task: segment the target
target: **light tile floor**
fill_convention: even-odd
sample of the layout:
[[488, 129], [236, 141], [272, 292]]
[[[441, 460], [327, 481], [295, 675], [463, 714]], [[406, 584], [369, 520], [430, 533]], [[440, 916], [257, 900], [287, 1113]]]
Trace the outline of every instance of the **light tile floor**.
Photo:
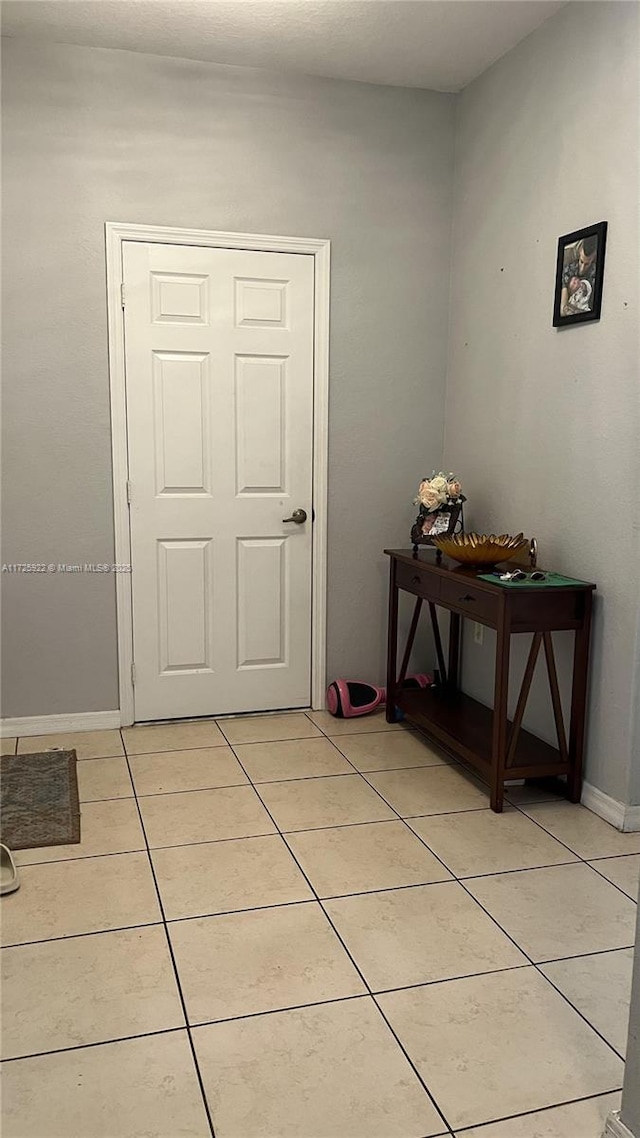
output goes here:
[[418, 735], [379, 716], [338, 722], [325, 713], [277, 715], [11, 740], [6, 753], [73, 745], [77, 750], [82, 819], [81, 844], [19, 853], [22, 888], [1, 900], [3, 1138], [295, 1138], [599, 1138], [606, 1114], [620, 1103], [640, 855], [640, 834], [620, 834], [584, 808], [557, 801], [531, 787], [513, 787], [503, 816], [491, 814], [483, 787]]

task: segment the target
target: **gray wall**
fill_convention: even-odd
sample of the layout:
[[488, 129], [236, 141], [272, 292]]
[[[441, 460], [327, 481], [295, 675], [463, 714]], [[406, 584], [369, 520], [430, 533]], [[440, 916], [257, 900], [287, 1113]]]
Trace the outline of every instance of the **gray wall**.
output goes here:
[[[105, 220], [322, 237], [332, 239], [328, 673], [382, 680], [386, 613], [385, 545], [406, 545], [417, 478], [441, 461], [452, 194], [454, 96], [297, 77], [107, 50], [4, 41], [5, 344], [3, 562], [109, 562], [113, 552], [103, 224]], [[118, 706], [114, 588], [112, 579], [92, 575], [12, 576], [4, 574], [4, 717], [112, 709]]]
[[[630, 737], [635, 708], [640, 460], [638, 358], [638, 9], [634, 3], [571, 3], [462, 92], [457, 111], [453, 270], [444, 462], [470, 486], [469, 519], [476, 527], [536, 535], [545, 566], [594, 581], [598, 584], [586, 779], [619, 800], [632, 802], [640, 789], [640, 777], [633, 775]], [[555, 331], [551, 325], [557, 236], [603, 219], [609, 225], [601, 322]], [[465, 652], [470, 691], [490, 700], [490, 637], [480, 649], [468, 639]], [[552, 739], [554, 727], [546, 687], [537, 683], [532, 724]], [[570, 665], [569, 636], [558, 638], [565, 688]], [[520, 682], [525, 644], [514, 663], [513, 680]]]

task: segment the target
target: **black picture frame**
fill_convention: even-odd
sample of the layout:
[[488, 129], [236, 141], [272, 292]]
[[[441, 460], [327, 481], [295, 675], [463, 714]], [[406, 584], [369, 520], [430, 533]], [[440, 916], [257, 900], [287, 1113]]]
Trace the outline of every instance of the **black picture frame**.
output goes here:
[[[558, 243], [553, 318], [553, 326], [558, 328], [599, 320], [601, 313], [607, 228], [607, 222], [604, 221], [559, 237]], [[593, 238], [597, 239], [593, 256], [594, 272], [578, 272], [572, 276], [570, 280], [579, 282], [568, 295], [563, 306], [563, 291], [569, 287], [566, 281], [566, 271], [572, 263], [571, 257], [575, 257], [575, 263], [579, 266], [581, 255], [581, 244], [588, 240], [588, 245], [592, 244]]]
[[463, 500], [442, 507], [438, 510], [430, 513], [422, 506], [420, 512], [411, 530], [411, 539], [415, 553], [420, 546], [433, 546], [433, 535], [429, 532], [425, 534], [422, 529], [427, 519], [434, 527], [436, 532], [439, 536], [453, 534], [459, 521], [462, 517]]

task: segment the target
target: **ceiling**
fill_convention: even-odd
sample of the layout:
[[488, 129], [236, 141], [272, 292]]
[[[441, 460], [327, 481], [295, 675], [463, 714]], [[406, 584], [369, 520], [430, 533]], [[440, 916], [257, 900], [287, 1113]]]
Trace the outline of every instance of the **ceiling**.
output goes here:
[[2, 35], [63, 43], [113, 48], [213, 62], [373, 83], [458, 92], [565, 4], [566, 0], [230, 0], [6, 0], [2, 5]]

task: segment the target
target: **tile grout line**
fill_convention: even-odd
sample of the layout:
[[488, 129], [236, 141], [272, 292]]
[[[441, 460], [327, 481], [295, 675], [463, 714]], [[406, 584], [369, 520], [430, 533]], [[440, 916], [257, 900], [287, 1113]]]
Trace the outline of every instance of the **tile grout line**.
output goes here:
[[474, 979], [478, 977], [517, 971], [526, 969], [530, 967], [528, 961], [524, 963], [483, 970], [479, 972], [466, 973], [459, 975], [439, 977], [435, 979], [419, 981], [415, 983], [393, 986], [372, 990], [371, 994], [375, 998], [379, 996], [389, 995], [421, 988], [427, 988], [437, 985], [454, 983], [460, 980]]
[[99, 929], [33, 940], [15, 942], [0, 946], [0, 953], [12, 949], [17, 949], [41, 944], [58, 943], [93, 936], [99, 936], [111, 933], [131, 931], [137, 929], [144, 929], [162, 926], [162, 921], [158, 920], [131, 925], [119, 926], [113, 928]]
[[[322, 899], [329, 900], [436, 884], [458, 881], [476, 881], [491, 877], [504, 877], [518, 873], [558, 868], [581, 864], [581, 859], [576, 858], [572, 861], [554, 862], [494, 871], [478, 874], [465, 874], [458, 877], [441, 861], [449, 876], [435, 879], [414, 881], [403, 885], [379, 887], [343, 893], [328, 894]], [[18, 868], [22, 870], [37, 866], [116, 857], [147, 852], [143, 846], [137, 849], [124, 850], [20, 863]], [[277, 836], [272, 832], [227, 838], [199, 840], [167, 846], [148, 847], [153, 851], [188, 848], [201, 845], [219, 845], [230, 842], [252, 840]], [[330, 829], [354, 829], [361, 826], [395, 824], [406, 819], [386, 819], [324, 827], [314, 827], [309, 829], [280, 831], [283, 836], [320, 833]], [[601, 874], [602, 880], [618, 889], [628, 900], [634, 900]], [[412, 820], [443, 817], [449, 815], [427, 815], [423, 816], [412, 816]], [[426, 844], [410, 826], [410, 833]], [[272, 906], [257, 905], [248, 908], [267, 908]], [[122, 801], [122, 799], [106, 799], [98, 801]], [[437, 858], [431, 849], [427, 847], [430, 853]]]
[[[191, 1030], [186, 1002], [183, 991], [176, 960], [165, 914], [163, 902], [147, 837], [142, 813], [136, 794], [135, 799], [139, 820], [145, 843], [148, 862], [155, 890], [168, 950], [183, 1016], [196, 1076], [200, 1091], [203, 1105], [212, 1138], [216, 1138], [215, 1130], [212, 1116], [205, 1089], [203, 1077], [200, 1068]], [[135, 786], [128, 755], [126, 755], [127, 768], [135, 791]], [[121, 737], [124, 747], [124, 741], [121, 730]]]
[[157, 1029], [146, 1032], [138, 1032], [134, 1034], [82, 1043], [25, 1054], [2, 1057], [2, 1066], [6, 1063], [17, 1063], [27, 1060], [68, 1053], [74, 1051], [87, 1050], [93, 1048], [128, 1042], [128, 1041], [148, 1038], [171, 1033], [184, 1032], [184, 1024], [176, 1027]]
[[461, 881], [481, 881], [487, 878], [498, 877], [505, 877], [516, 873], [527, 872], [539, 869], [544, 870], [579, 864], [578, 859], [557, 862], [543, 863], [538, 865], [526, 866], [522, 866], [511, 869], [498, 870], [477, 874], [467, 874], [461, 875], [455, 879]]
[[611, 948], [593, 950], [589, 952], [571, 956], [554, 957], [539, 961], [535, 967], [541, 968], [551, 964], [585, 960], [591, 956], [601, 956], [621, 952], [626, 952], [634, 948], [633, 942], [632, 944]]
[[[355, 774], [377, 774], [392, 771], [422, 769], [441, 769], [442, 764], [416, 764], [404, 766], [378, 769], [364, 772], [355, 769], [347, 771], [329, 772], [312, 775], [292, 775], [288, 777], [256, 780], [251, 785], [279, 785], [284, 783], [304, 781], [315, 781], [326, 778], [338, 778], [351, 777]], [[246, 786], [247, 782], [238, 782], [188, 788], [181, 790], [152, 791], [144, 793], [138, 792], [138, 797], [160, 797], [171, 794], [201, 793], [199, 792], [221, 789], [230, 789], [240, 786]], [[82, 801], [97, 801], [116, 800], [120, 798], [132, 797], [132, 795], [122, 795], [108, 798], [94, 799], [87, 799]], [[347, 757], [338, 752], [345, 762], [350, 762]], [[171, 752], [162, 752], [158, 754], [167, 755]], [[234, 752], [234, 757], [239, 761], [238, 757]], [[87, 761], [100, 761], [98, 760], [83, 760]]]
[[271, 1016], [283, 1015], [290, 1012], [323, 1007], [335, 1003], [344, 1003], [368, 999], [369, 994], [365, 992], [359, 992], [352, 995], [333, 997], [302, 1004], [291, 1005], [228, 1016], [215, 1020], [204, 1019], [192, 1024], [192, 1028], [213, 1027], [224, 1024], [246, 1021]]
[[[370, 819], [364, 822], [348, 823], [340, 823], [336, 825], [327, 825], [311, 827], [306, 827], [300, 830], [294, 829], [283, 831], [285, 833], [297, 833], [313, 831], [320, 831], [328, 829], [343, 828], [369, 824], [376, 824], [400, 820], [406, 824], [411, 820], [417, 820], [423, 818], [460, 815], [470, 813], [475, 813], [488, 810], [489, 807], [473, 808], [456, 811], [444, 811], [430, 815], [410, 815], [405, 818], [398, 814], [395, 810], [383, 797], [380, 792], [367, 784], [383, 801], [385, 805], [396, 812], [396, 818]], [[254, 786], [263, 786], [268, 784], [261, 783]]]
[[[149, 751], [126, 751], [126, 741], [123, 745], [129, 758], [140, 758], [152, 755], [168, 755], [180, 752], [187, 752], [197, 750], [224, 750], [233, 746], [250, 746], [273, 742], [306, 742], [312, 739], [318, 739], [323, 736], [299, 736], [277, 740], [257, 740], [241, 743], [231, 744], [224, 734], [222, 740], [213, 739], [206, 742], [201, 741], [194, 745], [175, 746], [168, 748], [162, 748]], [[120, 756], [102, 756], [106, 757], [122, 757]]]
[[[339, 738], [343, 736], [364, 735], [373, 734], [377, 731], [355, 731], [357, 730], [340, 732], [333, 737], [311, 718], [311, 714], [319, 714], [319, 712], [312, 709], [304, 713], [313, 725], [327, 738]], [[386, 727], [382, 727], [377, 733], [383, 733], [388, 734], [393, 733], [391, 728], [387, 725]], [[407, 727], [401, 729], [416, 734], [416, 729]], [[353, 716], [353, 720], [357, 722], [366, 717], [366, 716]], [[334, 718], [341, 722], [347, 722], [350, 720], [335, 716]], [[332, 713], [328, 712], [329, 716]], [[394, 726], [401, 726], [397, 724]]]
[[[42, 861], [17, 862], [17, 867], [19, 871], [23, 871], [32, 867], [46, 865], [53, 865], [73, 863], [81, 861], [91, 861], [100, 858], [127, 856], [132, 854], [145, 853], [145, 847], [141, 846], [136, 849], [129, 849], [93, 854], [85, 854], [74, 857], [60, 857]], [[19, 854], [22, 851], [15, 851]]]

